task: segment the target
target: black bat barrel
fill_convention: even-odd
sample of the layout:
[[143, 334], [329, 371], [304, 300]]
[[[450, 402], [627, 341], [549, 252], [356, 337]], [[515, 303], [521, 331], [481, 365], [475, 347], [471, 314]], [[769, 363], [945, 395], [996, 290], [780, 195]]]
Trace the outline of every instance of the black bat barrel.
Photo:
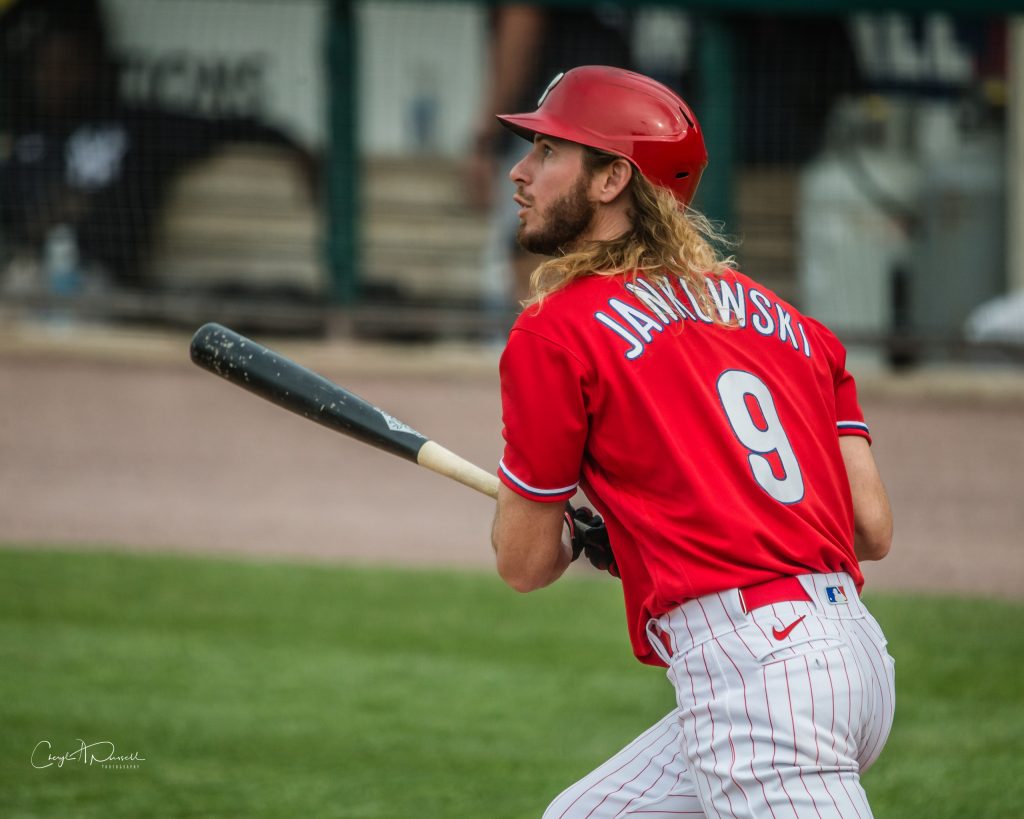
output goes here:
[[197, 365], [281, 407], [370, 445], [415, 462], [420, 449], [427, 439], [419, 433], [363, 399], [303, 366], [217, 323], [206, 323], [195, 332], [190, 345], [191, 359]]

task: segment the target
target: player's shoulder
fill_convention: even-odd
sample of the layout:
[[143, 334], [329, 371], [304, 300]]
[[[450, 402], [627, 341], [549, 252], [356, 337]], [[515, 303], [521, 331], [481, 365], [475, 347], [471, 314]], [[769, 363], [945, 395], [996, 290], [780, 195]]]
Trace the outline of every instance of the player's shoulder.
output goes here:
[[576, 279], [556, 291], [545, 296], [538, 302], [528, 305], [518, 316], [513, 329], [524, 329], [539, 333], [551, 332], [563, 333], [573, 324], [573, 317], [590, 312], [603, 303], [611, 296], [618, 294], [622, 287], [623, 276], [586, 275]]
[[595, 314], [607, 307], [608, 300], [622, 294], [622, 276], [589, 275], [578, 278], [556, 291], [547, 295], [539, 302], [526, 306], [517, 318], [511, 330], [508, 346], [535, 354], [542, 352], [569, 356], [582, 366], [591, 367], [594, 353], [594, 336], [600, 326], [593, 318]]
[[739, 285], [749, 298], [752, 294], [756, 294], [751, 301], [755, 308], [764, 308], [779, 315], [778, 311], [780, 307], [793, 327], [799, 325], [801, 334], [805, 332], [813, 349], [824, 349], [827, 358], [831, 364], [845, 359], [845, 349], [838, 337], [826, 324], [805, 312], [772, 288], [754, 279], [737, 269], [729, 267], [714, 278], [733, 287]]
[[799, 308], [770, 286], [753, 278], [736, 268], [727, 268], [710, 278], [719, 279], [733, 285], [738, 284], [747, 292], [755, 292], [772, 303], [780, 306], [793, 316], [805, 317]]
[[835, 337], [831, 330], [822, 322], [804, 312], [801, 308], [767, 285], [754, 279], [736, 268], [728, 268], [719, 274], [718, 278], [734, 284], [738, 283], [748, 292], [755, 291], [772, 303], [777, 304], [781, 307], [791, 316], [805, 323], [809, 327], [813, 328], [816, 333]]

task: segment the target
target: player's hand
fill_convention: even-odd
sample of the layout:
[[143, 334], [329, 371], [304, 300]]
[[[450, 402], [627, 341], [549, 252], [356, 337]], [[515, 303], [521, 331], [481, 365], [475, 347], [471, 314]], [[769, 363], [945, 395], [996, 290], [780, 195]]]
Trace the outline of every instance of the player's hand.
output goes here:
[[602, 518], [587, 507], [574, 508], [567, 504], [565, 517], [569, 532], [574, 561], [583, 553], [596, 569], [609, 572], [614, 577], [620, 576], [610, 544], [606, 527]]

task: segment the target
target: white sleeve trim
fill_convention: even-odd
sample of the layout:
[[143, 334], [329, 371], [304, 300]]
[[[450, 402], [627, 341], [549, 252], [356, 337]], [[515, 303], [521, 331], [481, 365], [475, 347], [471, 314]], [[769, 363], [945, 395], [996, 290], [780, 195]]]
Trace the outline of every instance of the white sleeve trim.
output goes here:
[[866, 423], [854, 421], [838, 421], [836, 426], [840, 429], [855, 429], [862, 430], [866, 432], [870, 431], [868, 426]]
[[531, 486], [514, 475], [505, 465], [502, 459], [499, 463], [499, 467], [504, 474], [514, 483], [521, 488], [532, 494], [547, 496], [556, 495], [575, 490], [578, 486], [578, 482], [572, 484], [565, 487], [553, 489], [543, 489]]

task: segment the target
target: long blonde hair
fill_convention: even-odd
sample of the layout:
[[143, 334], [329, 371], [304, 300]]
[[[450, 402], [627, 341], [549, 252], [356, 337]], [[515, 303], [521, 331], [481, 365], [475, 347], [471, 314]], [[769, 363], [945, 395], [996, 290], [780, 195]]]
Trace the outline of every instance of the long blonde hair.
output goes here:
[[[710, 298], [703, 284], [705, 275], [718, 275], [735, 264], [732, 256], [722, 256], [715, 247], [729, 248], [735, 243], [724, 236], [706, 216], [692, 209], [683, 207], [667, 189], [654, 185], [635, 169], [627, 189], [632, 197], [632, 229], [614, 240], [588, 242], [568, 253], [544, 261], [533, 271], [530, 281], [530, 295], [523, 306], [539, 305], [545, 298], [578, 278], [589, 275], [612, 276], [628, 273], [668, 281], [674, 276], [686, 282], [703, 308], [709, 307]], [[591, 174], [600, 166], [615, 160], [615, 156], [587, 148], [584, 152], [584, 172]]]

